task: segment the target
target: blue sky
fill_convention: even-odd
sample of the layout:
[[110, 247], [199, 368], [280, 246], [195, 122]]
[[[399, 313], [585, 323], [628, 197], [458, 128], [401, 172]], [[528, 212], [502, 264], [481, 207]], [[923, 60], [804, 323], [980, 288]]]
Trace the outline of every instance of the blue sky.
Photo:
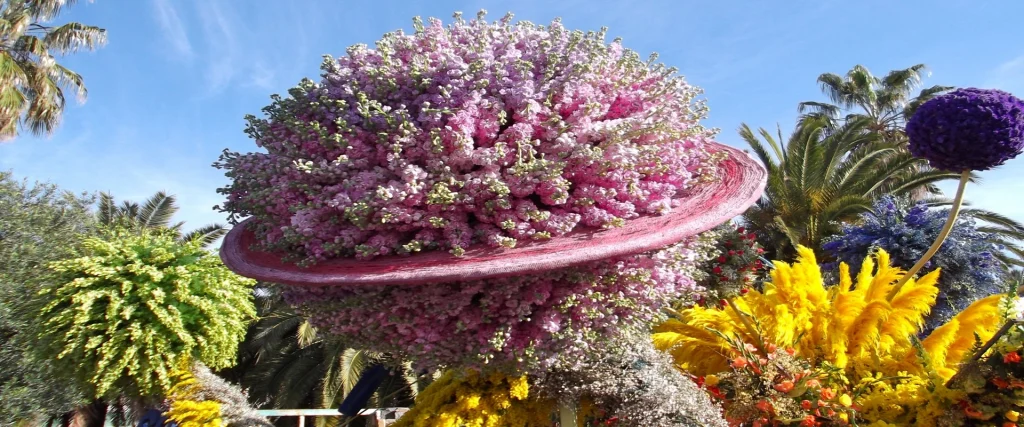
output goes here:
[[[928, 64], [932, 73], [925, 83], [998, 88], [1024, 96], [1024, 28], [1018, 20], [1024, 15], [1024, 3], [1018, 0], [846, 1], [577, 1], [451, 1], [97, 0], [93, 3], [81, 2], [60, 18], [106, 27], [110, 43], [96, 53], [80, 53], [63, 61], [86, 78], [90, 96], [84, 105], [68, 105], [62, 127], [50, 138], [22, 137], [0, 146], [0, 168], [34, 180], [48, 180], [75, 191], [111, 191], [119, 199], [140, 200], [161, 189], [177, 195], [183, 208], [179, 218], [195, 226], [225, 219], [211, 208], [222, 200], [214, 190], [227, 181], [211, 164], [224, 148], [251, 152], [256, 146], [243, 134], [244, 114], [258, 114], [272, 93], [283, 93], [303, 77], [317, 77], [322, 54], [343, 55], [346, 47], [358, 43], [372, 44], [383, 33], [401, 28], [410, 30], [412, 16], [437, 16], [447, 21], [455, 10], [470, 16], [485, 8], [495, 20], [509, 10], [519, 19], [544, 23], [561, 16], [567, 28], [594, 30], [607, 25], [610, 37], [622, 37], [625, 46], [646, 55], [657, 50], [663, 63], [678, 67], [691, 83], [704, 88], [712, 113], [706, 124], [723, 129], [718, 140], [738, 147], [743, 144], [734, 132], [741, 122], [773, 129], [778, 123], [787, 134], [795, 121], [799, 101], [823, 99], [814, 81], [821, 72], [843, 73], [859, 63], [879, 74], [918, 63]], [[982, 174], [985, 184], [968, 189], [968, 198], [977, 206], [996, 210], [1024, 222], [1024, 157]]]

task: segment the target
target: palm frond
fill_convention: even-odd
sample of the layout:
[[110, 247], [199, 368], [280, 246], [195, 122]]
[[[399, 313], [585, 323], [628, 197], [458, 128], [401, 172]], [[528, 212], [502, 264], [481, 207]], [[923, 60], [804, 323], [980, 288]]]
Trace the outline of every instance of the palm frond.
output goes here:
[[75, 22], [71, 22], [48, 31], [43, 40], [47, 47], [63, 54], [74, 53], [80, 50], [84, 49], [92, 51], [106, 43], [106, 30], [95, 26], [90, 26]]
[[[209, 224], [189, 232], [180, 237], [180, 241], [185, 242], [200, 241], [203, 247], [207, 247], [212, 244], [225, 235], [228, 231], [226, 227], [220, 224]], [[180, 227], [180, 223], [175, 225]]]
[[119, 210], [115, 203], [114, 197], [109, 193], [105, 192], [101, 192], [99, 196], [97, 214], [96, 218], [99, 223], [106, 226], [113, 225], [119, 216]]
[[145, 201], [135, 216], [141, 227], [146, 229], [161, 228], [166, 228], [170, 223], [171, 218], [179, 209], [176, 205], [176, 200], [173, 195], [169, 195], [162, 191], [159, 191]]

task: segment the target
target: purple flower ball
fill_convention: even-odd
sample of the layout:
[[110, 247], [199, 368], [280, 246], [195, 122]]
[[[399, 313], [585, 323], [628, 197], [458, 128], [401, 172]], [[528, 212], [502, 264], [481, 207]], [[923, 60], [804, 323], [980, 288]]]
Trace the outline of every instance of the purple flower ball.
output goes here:
[[1000, 90], [965, 88], [937, 97], [922, 104], [906, 125], [910, 152], [915, 156], [927, 159], [934, 168], [958, 172], [966, 170], [987, 170], [1000, 165], [1020, 154], [1024, 148], [1024, 101]]

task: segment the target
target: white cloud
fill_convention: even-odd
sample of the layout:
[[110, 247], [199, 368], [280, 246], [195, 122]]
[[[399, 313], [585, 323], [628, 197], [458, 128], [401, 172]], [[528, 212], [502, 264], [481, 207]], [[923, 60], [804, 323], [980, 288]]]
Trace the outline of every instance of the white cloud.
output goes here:
[[985, 83], [986, 88], [999, 89], [1013, 93], [1019, 94], [1024, 92], [1024, 55], [1020, 55], [1001, 64], [990, 72], [989, 76]]
[[166, 40], [177, 54], [190, 59], [193, 55], [192, 47], [185, 28], [174, 7], [170, 4], [168, 0], [153, 0], [155, 16]]

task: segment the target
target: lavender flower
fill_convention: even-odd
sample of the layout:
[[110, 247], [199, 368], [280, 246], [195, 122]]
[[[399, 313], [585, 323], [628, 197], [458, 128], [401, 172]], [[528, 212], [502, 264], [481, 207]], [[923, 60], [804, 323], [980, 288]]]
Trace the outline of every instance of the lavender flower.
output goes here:
[[934, 168], [957, 172], [968, 170], [987, 170], [1000, 165], [1020, 154], [1024, 148], [1024, 102], [1010, 94], [1002, 91], [967, 88], [939, 96], [922, 104], [907, 123], [906, 130], [909, 140], [909, 149], [913, 155], [927, 159]]
[[[1002, 248], [991, 242], [993, 235], [978, 231], [972, 218], [962, 216], [957, 221], [950, 234], [934, 257], [924, 266], [925, 270], [942, 269], [938, 284], [940, 291], [936, 304], [926, 321], [922, 336], [926, 336], [932, 329], [946, 322], [954, 315], [978, 299], [1005, 291], [1005, 267], [994, 255]], [[862, 215], [860, 224], [844, 226], [841, 234], [823, 245], [823, 249], [839, 260], [848, 264], [852, 274], [856, 274], [864, 255], [874, 248], [882, 248], [890, 254], [893, 264], [903, 268], [909, 268], [927, 251], [946, 221], [948, 210], [927, 208], [924, 204], [917, 204], [907, 209], [900, 207], [896, 200], [890, 197], [883, 197], [875, 203], [873, 211]]]

